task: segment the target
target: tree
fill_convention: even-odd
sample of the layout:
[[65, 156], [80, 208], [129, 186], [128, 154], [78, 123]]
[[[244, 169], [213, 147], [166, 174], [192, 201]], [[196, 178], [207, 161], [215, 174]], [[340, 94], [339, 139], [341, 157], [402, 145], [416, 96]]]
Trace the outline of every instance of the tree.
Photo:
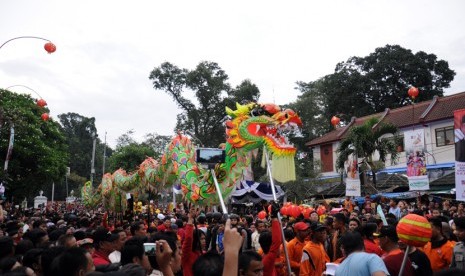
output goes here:
[[410, 86], [418, 87], [421, 92], [416, 101], [423, 101], [431, 99], [435, 96], [442, 96], [445, 88], [449, 87], [450, 83], [454, 78], [455, 74], [446, 61], [437, 59], [436, 55], [420, 51], [416, 53], [397, 45], [388, 45], [378, 48], [372, 53], [365, 57], [351, 57], [345, 62], [338, 63], [333, 74], [327, 75], [315, 81], [307, 83], [298, 82], [298, 88], [304, 93], [310, 92], [314, 98], [318, 98], [318, 106], [321, 110], [320, 115], [327, 120], [323, 125], [330, 131], [329, 118], [338, 114], [342, 121], [348, 123], [352, 117], [359, 117], [383, 111], [387, 108], [393, 109], [412, 103], [407, 92]]
[[[68, 166], [70, 167], [71, 171], [79, 176], [89, 179], [91, 171], [91, 164], [94, 135], [97, 135], [97, 130], [95, 124], [95, 118], [93, 117], [89, 118], [76, 113], [68, 113], [58, 115], [66, 137], [69, 149], [70, 158]], [[112, 149], [101, 143], [100, 139], [96, 136], [96, 152], [95, 157], [96, 181], [98, 184], [103, 168], [103, 152], [105, 146], [106, 148], [106, 153], [109, 157], [112, 153]]]
[[260, 92], [257, 86], [254, 84], [248, 79], [247, 79], [243, 81], [238, 85], [238, 86], [230, 91], [227, 100], [227, 106], [231, 108], [235, 108], [235, 103], [238, 102], [242, 104], [243, 103], [254, 102], [258, 102], [260, 97]]
[[[338, 156], [336, 162], [336, 167], [339, 169], [344, 169], [344, 164], [348, 158], [352, 155], [356, 156], [359, 163], [365, 165], [365, 168], [371, 170], [373, 177], [373, 184], [376, 188], [376, 170], [381, 169], [380, 162], [383, 166], [389, 155], [392, 164], [396, 163], [398, 158], [397, 143], [391, 139], [383, 139], [383, 136], [390, 134], [395, 135], [398, 131], [397, 127], [391, 124], [383, 123], [379, 123], [379, 119], [373, 117], [368, 119], [361, 125], [351, 127], [348, 134], [341, 142], [337, 150]], [[374, 160], [374, 155], [376, 152], [379, 156], [379, 160]]]
[[167, 145], [171, 142], [172, 138], [172, 137], [169, 136], [159, 135], [156, 133], [149, 133], [145, 135], [145, 141], [143, 141], [141, 145], [150, 147], [154, 152], [154, 158], [158, 158], [159, 157], [165, 152], [166, 148]]
[[[194, 70], [181, 69], [174, 65], [168, 62], [162, 64], [151, 72], [149, 79], [152, 80], [154, 88], [168, 93], [183, 111], [178, 115], [176, 129], [178, 131], [183, 131], [193, 136], [200, 141], [202, 146], [213, 147], [217, 147], [225, 141], [225, 133], [223, 123], [225, 115], [225, 107], [236, 101], [241, 102], [244, 100], [254, 99], [259, 97], [259, 93], [258, 88], [249, 81], [244, 81], [235, 89], [231, 90], [228, 80], [227, 74], [221, 69], [217, 63], [204, 61], [199, 63]], [[196, 104], [185, 95], [192, 91], [196, 99]], [[232, 95], [227, 96], [228, 92]]]
[[414, 54], [411, 50], [403, 48], [398, 45], [385, 45], [387, 46], [375, 49], [375, 52], [365, 57], [352, 57], [343, 63], [339, 63], [336, 67], [336, 73], [346, 70], [350, 72], [358, 72], [369, 84], [368, 90], [364, 91], [365, 97], [365, 101], [362, 105], [368, 105], [376, 112], [381, 112], [388, 108], [396, 108], [412, 103], [406, 92], [410, 86], [414, 86], [418, 88], [422, 91], [417, 100], [420, 101], [430, 100], [435, 96], [443, 96], [444, 88], [448, 88], [456, 73], [449, 68], [448, 62], [442, 60], [438, 60], [436, 55], [427, 53], [420, 51]]
[[59, 124], [52, 119], [45, 121], [41, 120], [41, 114], [45, 111], [49, 111], [38, 107], [30, 96], [13, 93], [7, 90], [0, 89], [0, 112], [2, 115], [0, 129], [0, 163], [4, 164], [10, 133], [10, 127], [14, 124], [14, 145], [6, 176], [3, 171], [0, 178], [6, 179], [7, 187], [7, 191], [16, 198], [19, 198], [36, 195], [40, 189], [46, 189], [54, 182], [59, 183], [64, 177], [68, 160], [67, 146], [65, 137]]
[[129, 172], [137, 170], [139, 165], [148, 157], [152, 157], [157, 158], [156, 153], [154, 149], [149, 145], [151, 144], [145, 142], [141, 143], [136, 142], [133, 137], [134, 131], [130, 129], [129, 131], [117, 138], [117, 144], [115, 150], [108, 160], [110, 172], [111, 173], [121, 168]]

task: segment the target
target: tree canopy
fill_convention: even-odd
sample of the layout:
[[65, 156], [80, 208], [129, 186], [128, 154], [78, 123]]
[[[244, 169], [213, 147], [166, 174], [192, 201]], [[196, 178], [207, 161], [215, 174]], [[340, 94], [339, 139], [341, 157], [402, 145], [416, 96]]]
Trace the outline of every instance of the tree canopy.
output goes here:
[[0, 119], [0, 161], [2, 165], [4, 164], [10, 135], [10, 128], [13, 124], [15, 133], [13, 149], [6, 176], [2, 170], [1, 179], [6, 179], [7, 187], [7, 191], [19, 198], [26, 196], [36, 195], [39, 190], [45, 189], [54, 182], [59, 182], [64, 178], [68, 161], [68, 149], [65, 137], [62, 132], [61, 127], [58, 123], [52, 119], [45, 121], [41, 120], [41, 114], [48, 110], [38, 107], [30, 96], [10, 92], [10, 91], [0, 89], [0, 112], [2, 115]]
[[[315, 104], [321, 110], [317, 117], [320, 116], [326, 120], [324, 127], [328, 132], [331, 128], [330, 119], [333, 115], [339, 115], [342, 121], [348, 123], [353, 116], [359, 117], [383, 111], [387, 108], [393, 109], [412, 103], [407, 92], [410, 86], [419, 87], [420, 93], [416, 101], [430, 100], [435, 96], [443, 96], [444, 89], [449, 87], [455, 75], [454, 71], [450, 69], [447, 61], [439, 60], [436, 55], [426, 53], [422, 51], [415, 53], [398, 45], [388, 45], [376, 49], [366, 57], [352, 57], [347, 60], [336, 65], [335, 72], [310, 83], [298, 82], [298, 89], [302, 92], [302, 96], [297, 100], [296, 104], [311, 107]], [[303, 121], [312, 120], [312, 118], [304, 118]]]
[[[184, 112], [178, 114], [176, 129], [187, 133], [194, 136], [202, 146], [211, 147], [217, 147], [225, 141], [225, 135], [223, 123], [226, 106], [233, 107], [234, 102], [238, 102], [254, 100], [258, 100], [260, 94], [258, 88], [248, 80], [244, 81], [233, 90], [227, 81], [229, 76], [221, 69], [217, 63], [204, 61], [198, 64], [194, 70], [182, 69], [168, 62], [163, 63], [151, 72], [149, 78], [153, 83], [153, 88], [167, 92]], [[193, 97], [188, 96], [193, 92]], [[195, 97], [195, 101], [189, 99]]]

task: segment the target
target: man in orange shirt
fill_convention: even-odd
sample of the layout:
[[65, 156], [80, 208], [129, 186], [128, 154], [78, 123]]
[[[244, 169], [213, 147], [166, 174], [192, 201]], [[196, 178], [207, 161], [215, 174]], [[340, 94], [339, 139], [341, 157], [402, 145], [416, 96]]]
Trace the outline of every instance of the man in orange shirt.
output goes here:
[[323, 272], [326, 268], [326, 263], [330, 261], [329, 257], [326, 252], [324, 248], [324, 243], [327, 238], [327, 230], [325, 225], [318, 223], [314, 223], [316, 224], [312, 224], [312, 236], [311, 241], [307, 243], [304, 248], [301, 261], [300, 273], [297, 275], [306, 276], [321, 276]]
[[302, 257], [303, 249], [307, 242], [305, 241], [309, 233], [309, 227], [307, 223], [303, 222], [297, 222], [294, 226], [294, 230], [296, 235], [287, 245], [287, 249], [289, 257], [291, 268], [295, 275], [299, 275], [300, 266]]
[[432, 217], [429, 221], [431, 225], [432, 230], [432, 234], [431, 241], [426, 244], [423, 249], [424, 252], [428, 257], [430, 261], [433, 272], [436, 272], [443, 269], [449, 268], [452, 261], [453, 249], [455, 243], [447, 240], [444, 236], [442, 232], [442, 223], [440, 219]]

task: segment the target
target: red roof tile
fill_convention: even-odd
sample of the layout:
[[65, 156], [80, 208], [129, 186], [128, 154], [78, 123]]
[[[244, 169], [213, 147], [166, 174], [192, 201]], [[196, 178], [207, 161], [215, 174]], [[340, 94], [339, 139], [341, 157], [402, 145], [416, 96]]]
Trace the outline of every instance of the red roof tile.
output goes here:
[[313, 139], [305, 144], [310, 147], [334, 142], [343, 139], [347, 134], [347, 130], [354, 125], [360, 125], [369, 118], [374, 117], [379, 117], [383, 123], [390, 123], [400, 128], [408, 127], [417, 124], [424, 124], [435, 121], [453, 118], [454, 114], [453, 115], [454, 110], [463, 109], [465, 108], [465, 92], [461, 92], [456, 94], [444, 97], [435, 97], [434, 99], [398, 108], [391, 110], [389, 109], [384, 112], [370, 115], [359, 118], [353, 118], [353, 121], [347, 126], [338, 128], [320, 137]]

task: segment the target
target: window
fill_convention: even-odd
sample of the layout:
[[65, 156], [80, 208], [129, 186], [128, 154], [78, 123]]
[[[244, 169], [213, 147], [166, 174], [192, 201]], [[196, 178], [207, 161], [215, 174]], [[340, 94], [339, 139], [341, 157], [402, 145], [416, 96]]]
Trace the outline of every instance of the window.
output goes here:
[[438, 147], [443, 146], [450, 145], [454, 144], [454, 130], [453, 126], [448, 126], [450, 127], [439, 128], [435, 129], [436, 135], [436, 146]]

